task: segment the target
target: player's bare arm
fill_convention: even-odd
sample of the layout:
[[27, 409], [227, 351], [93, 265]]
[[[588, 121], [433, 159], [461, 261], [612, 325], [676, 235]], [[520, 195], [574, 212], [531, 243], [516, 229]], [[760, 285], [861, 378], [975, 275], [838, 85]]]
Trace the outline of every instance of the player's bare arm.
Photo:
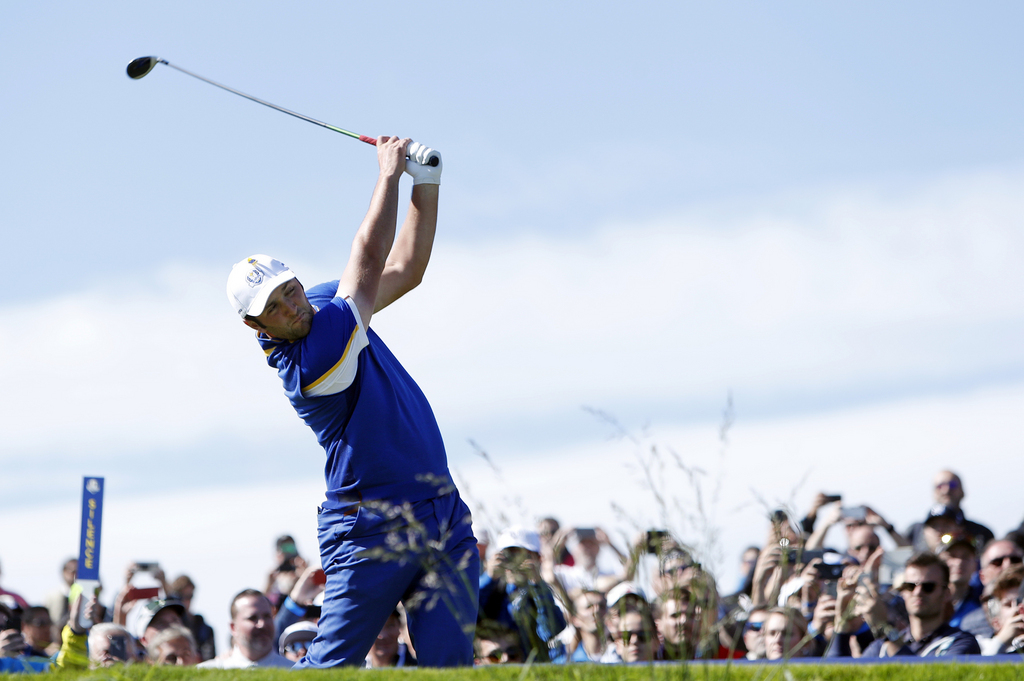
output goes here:
[[378, 290], [374, 312], [378, 312], [420, 284], [430, 259], [436, 228], [439, 188], [438, 184], [418, 184], [413, 186], [411, 202], [406, 218], [387, 259]]
[[359, 313], [363, 326], [368, 329], [375, 305], [382, 273], [394, 241], [397, 222], [399, 179], [405, 168], [405, 154], [409, 139], [383, 136], [378, 139], [377, 148], [380, 171], [368, 211], [357, 232], [353, 241], [350, 257], [339, 283], [338, 295], [351, 297]]

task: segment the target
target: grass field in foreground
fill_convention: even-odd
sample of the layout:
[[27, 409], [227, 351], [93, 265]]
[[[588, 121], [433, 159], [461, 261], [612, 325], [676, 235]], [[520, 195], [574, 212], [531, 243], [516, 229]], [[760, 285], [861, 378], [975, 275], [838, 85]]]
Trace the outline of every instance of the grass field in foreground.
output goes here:
[[[183, 681], [196, 678], [212, 681], [349, 681], [361, 680], [448, 681], [542, 681], [558, 679], [577, 681], [782, 681], [853, 681], [958, 681], [962, 680], [1007, 681], [1024, 678], [1024, 664], [904, 664], [892, 663], [873, 665], [753, 665], [713, 666], [699, 664], [684, 665], [625, 666], [579, 665], [496, 666], [468, 669], [398, 669], [375, 671], [356, 669], [291, 671], [271, 669], [251, 670], [198, 670], [190, 668], [136, 666], [86, 672], [57, 672], [41, 677], [72, 681], [87, 679], [97, 681]], [[0, 675], [0, 679], [26, 679], [22, 676]]]

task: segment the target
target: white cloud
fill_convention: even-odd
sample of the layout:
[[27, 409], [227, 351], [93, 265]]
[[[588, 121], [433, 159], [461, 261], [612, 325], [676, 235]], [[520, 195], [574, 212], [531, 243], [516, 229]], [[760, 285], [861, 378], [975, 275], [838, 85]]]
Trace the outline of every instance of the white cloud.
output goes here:
[[[609, 225], [585, 238], [515, 237], [473, 245], [439, 242], [425, 285], [374, 319], [374, 325], [424, 387], [447, 427], [461, 434], [487, 421], [527, 419], [589, 403], [612, 408], [630, 404], [717, 402], [730, 386], [741, 403], [802, 394], [833, 396], [947, 382], [971, 383], [1021, 371], [1024, 329], [1024, 233], [1024, 174], [1004, 173], [939, 179], [926, 186], [888, 194], [878, 189], [836, 192], [825, 198], [789, 197], [768, 210], [737, 210], [719, 206], [642, 225]], [[0, 424], [7, 454], [77, 449], [91, 451], [195, 443], [214, 434], [250, 442], [276, 437], [307, 439], [249, 334], [231, 314], [222, 294], [224, 272], [199, 271], [171, 263], [162, 265], [148, 282], [119, 282], [28, 305], [6, 304], [0, 309], [0, 347], [10, 360], [0, 368]], [[325, 261], [314, 253], [299, 271], [331, 275], [344, 253]]]

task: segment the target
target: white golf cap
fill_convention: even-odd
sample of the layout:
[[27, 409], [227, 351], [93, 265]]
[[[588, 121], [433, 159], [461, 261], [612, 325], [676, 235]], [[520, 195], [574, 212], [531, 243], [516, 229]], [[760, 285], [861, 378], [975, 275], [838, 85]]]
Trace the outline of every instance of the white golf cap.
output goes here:
[[227, 293], [230, 304], [243, 319], [246, 315], [257, 316], [263, 312], [269, 297], [278, 286], [287, 281], [295, 278], [295, 274], [282, 262], [267, 255], [255, 254], [235, 264], [232, 269], [227, 282]]
[[610, 608], [615, 605], [623, 598], [627, 596], [634, 596], [648, 603], [647, 596], [642, 588], [637, 583], [628, 581], [620, 583], [608, 591], [606, 598], [607, 607]]
[[501, 533], [496, 544], [495, 551], [501, 551], [508, 548], [515, 547], [526, 549], [540, 554], [540, 542], [538, 533], [533, 530], [527, 529], [521, 526], [512, 526]]

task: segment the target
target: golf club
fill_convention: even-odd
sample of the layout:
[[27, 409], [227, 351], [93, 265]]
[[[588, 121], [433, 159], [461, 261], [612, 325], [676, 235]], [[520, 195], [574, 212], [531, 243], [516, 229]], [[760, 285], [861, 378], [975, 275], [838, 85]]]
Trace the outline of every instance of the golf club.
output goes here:
[[[375, 138], [349, 131], [320, 121], [284, 108], [226, 86], [211, 80], [170, 63], [164, 59], [152, 56], [138, 58], [130, 62], [126, 70], [129, 77], [135, 80], [143, 78], [158, 64], [163, 64], [198, 79], [222, 89], [276, 110], [372, 145], [377, 143]], [[423, 165], [438, 166], [440, 161], [440, 153], [415, 142], [410, 142], [408, 153], [409, 157]]]

